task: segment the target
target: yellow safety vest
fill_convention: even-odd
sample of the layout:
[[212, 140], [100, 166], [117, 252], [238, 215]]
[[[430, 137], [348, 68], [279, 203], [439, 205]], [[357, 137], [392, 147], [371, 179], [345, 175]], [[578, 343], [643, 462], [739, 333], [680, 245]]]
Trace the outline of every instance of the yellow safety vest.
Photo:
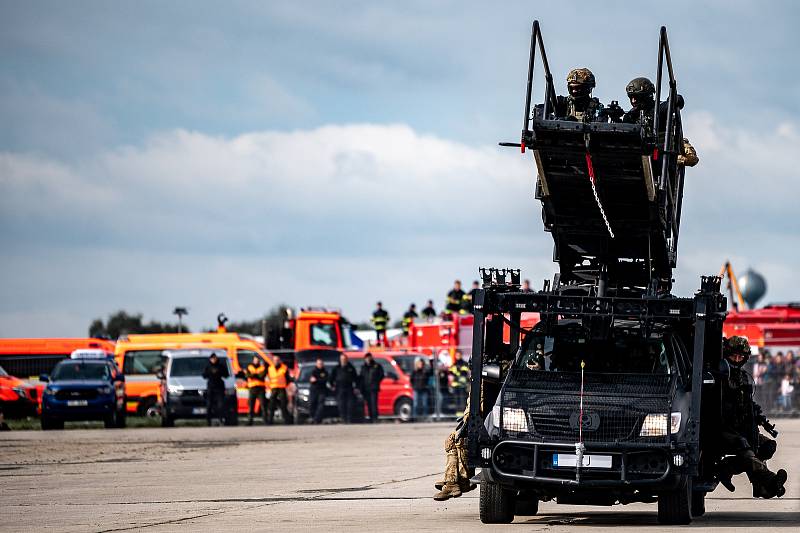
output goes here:
[[266, 367], [262, 365], [260, 366], [256, 366], [251, 363], [247, 368], [247, 388], [260, 387], [266, 387], [266, 383], [265, 379], [266, 375]]
[[286, 376], [288, 369], [285, 365], [281, 365], [281, 367], [277, 369], [274, 365], [270, 365], [268, 370], [270, 385], [270, 389], [285, 389], [287, 385], [287, 378]]

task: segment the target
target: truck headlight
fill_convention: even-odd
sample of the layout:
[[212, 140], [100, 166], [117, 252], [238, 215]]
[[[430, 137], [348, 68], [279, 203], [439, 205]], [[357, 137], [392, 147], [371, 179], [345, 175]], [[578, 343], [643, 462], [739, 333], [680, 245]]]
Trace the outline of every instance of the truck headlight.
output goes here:
[[502, 423], [505, 430], [520, 432], [527, 432], [528, 430], [527, 419], [525, 411], [519, 408], [511, 408], [505, 407], [503, 411]]
[[640, 437], [651, 437], [666, 436], [669, 422], [669, 434], [675, 434], [679, 432], [681, 420], [681, 412], [674, 412], [669, 416], [665, 413], [651, 413], [646, 416], [640, 432]]
[[176, 386], [168, 386], [167, 389], [168, 394], [174, 395], [175, 396], [179, 396], [183, 393], [183, 389]]

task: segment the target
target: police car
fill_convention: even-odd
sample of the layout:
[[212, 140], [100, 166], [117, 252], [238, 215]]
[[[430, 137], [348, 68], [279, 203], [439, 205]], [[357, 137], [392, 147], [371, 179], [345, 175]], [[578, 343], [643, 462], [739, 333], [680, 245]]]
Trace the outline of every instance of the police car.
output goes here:
[[124, 377], [114, 361], [112, 353], [98, 349], [80, 349], [72, 352], [71, 357], [58, 363], [50, 375], [44, 374], [40, 375], [40, 381], [47, 383], [42, 398], [41, 426], [43, 430], [56, 429], [63, 429], [65, 421], [86, 420], [102, 420], [106, 428], [125, 427], [125, 410]]

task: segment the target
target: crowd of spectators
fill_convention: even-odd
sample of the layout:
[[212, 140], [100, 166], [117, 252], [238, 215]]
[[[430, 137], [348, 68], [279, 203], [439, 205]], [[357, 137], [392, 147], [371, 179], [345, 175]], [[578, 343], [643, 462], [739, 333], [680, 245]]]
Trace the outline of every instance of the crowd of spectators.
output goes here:
[[800, 390], [800, 357], [792, 350], [771, 352], [766, 349], [760, 351], [752, 365], [752, 373], [755, 389], [755, 399], [767, 413], [793, 413], [798, 403], [796, 395]]

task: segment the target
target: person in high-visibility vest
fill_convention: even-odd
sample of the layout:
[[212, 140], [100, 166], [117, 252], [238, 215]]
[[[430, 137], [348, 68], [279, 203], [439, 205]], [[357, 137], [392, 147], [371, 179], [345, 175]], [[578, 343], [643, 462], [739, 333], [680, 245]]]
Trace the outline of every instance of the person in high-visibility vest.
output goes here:
[[465, 405], [467, 397], [468, 387], [470, 383], [470, 369], [468, 364], [463, 360], [461, 351], [457, 350], [454, 355], [454, 361], [449, 370], [452, 377], [451, 385], [456, 404], [456, 416], [461, 416], [462, 413], [459, 410]]
[[403, 315], [402, 324], [402, 329], [403, 335], [407, 337], [409, 333], [410, 326], [419, 315], [416, 311], [416, 307], [414, 303], [411, 303], [407, 312]]
[[454, 315], [459, 313], [465, 293], [461, 288], [461, 283], [459, 279], [454, 282], [454, 287], [447, 293], [445, 312]]
[[474, 298], [475, 294], [480, 287], [479, 282], [474, 280], [471, 290], [463, 295], [461, 305], [460, 314], [473, 314]]
[[269, 407], [267, 422], [268, 426], [273, 423], [274, 415], [276, 408], [280, 408], [284, 423], [289, 424], [293, 424], [293, 419], [288, 409], [288, 398], [286, 389], [291, 380], [291, 376], [286, 365], [282, 363], [281, 358], [276, 356], [273, 365], [269, 366], [268, 373], [270, 390]]
[[258, 355], [254, 355], [252, 363], [247, 366], [246, 374], [249, 396], [248, 425], [252, 425], [256, 402], [257, 400], [265, 425], [268, 421], [267, 416], [266, 383], [267, 367]]
[[387, 346], [387, 339], [386, 332], [389, 321], [389, 315], [387, 311], [383, 309], [382, 302], [378, 301], [376, 304], [377, 309], [374, 311], [371, 319], [376, 333], [376, 341], [378, 345]]

